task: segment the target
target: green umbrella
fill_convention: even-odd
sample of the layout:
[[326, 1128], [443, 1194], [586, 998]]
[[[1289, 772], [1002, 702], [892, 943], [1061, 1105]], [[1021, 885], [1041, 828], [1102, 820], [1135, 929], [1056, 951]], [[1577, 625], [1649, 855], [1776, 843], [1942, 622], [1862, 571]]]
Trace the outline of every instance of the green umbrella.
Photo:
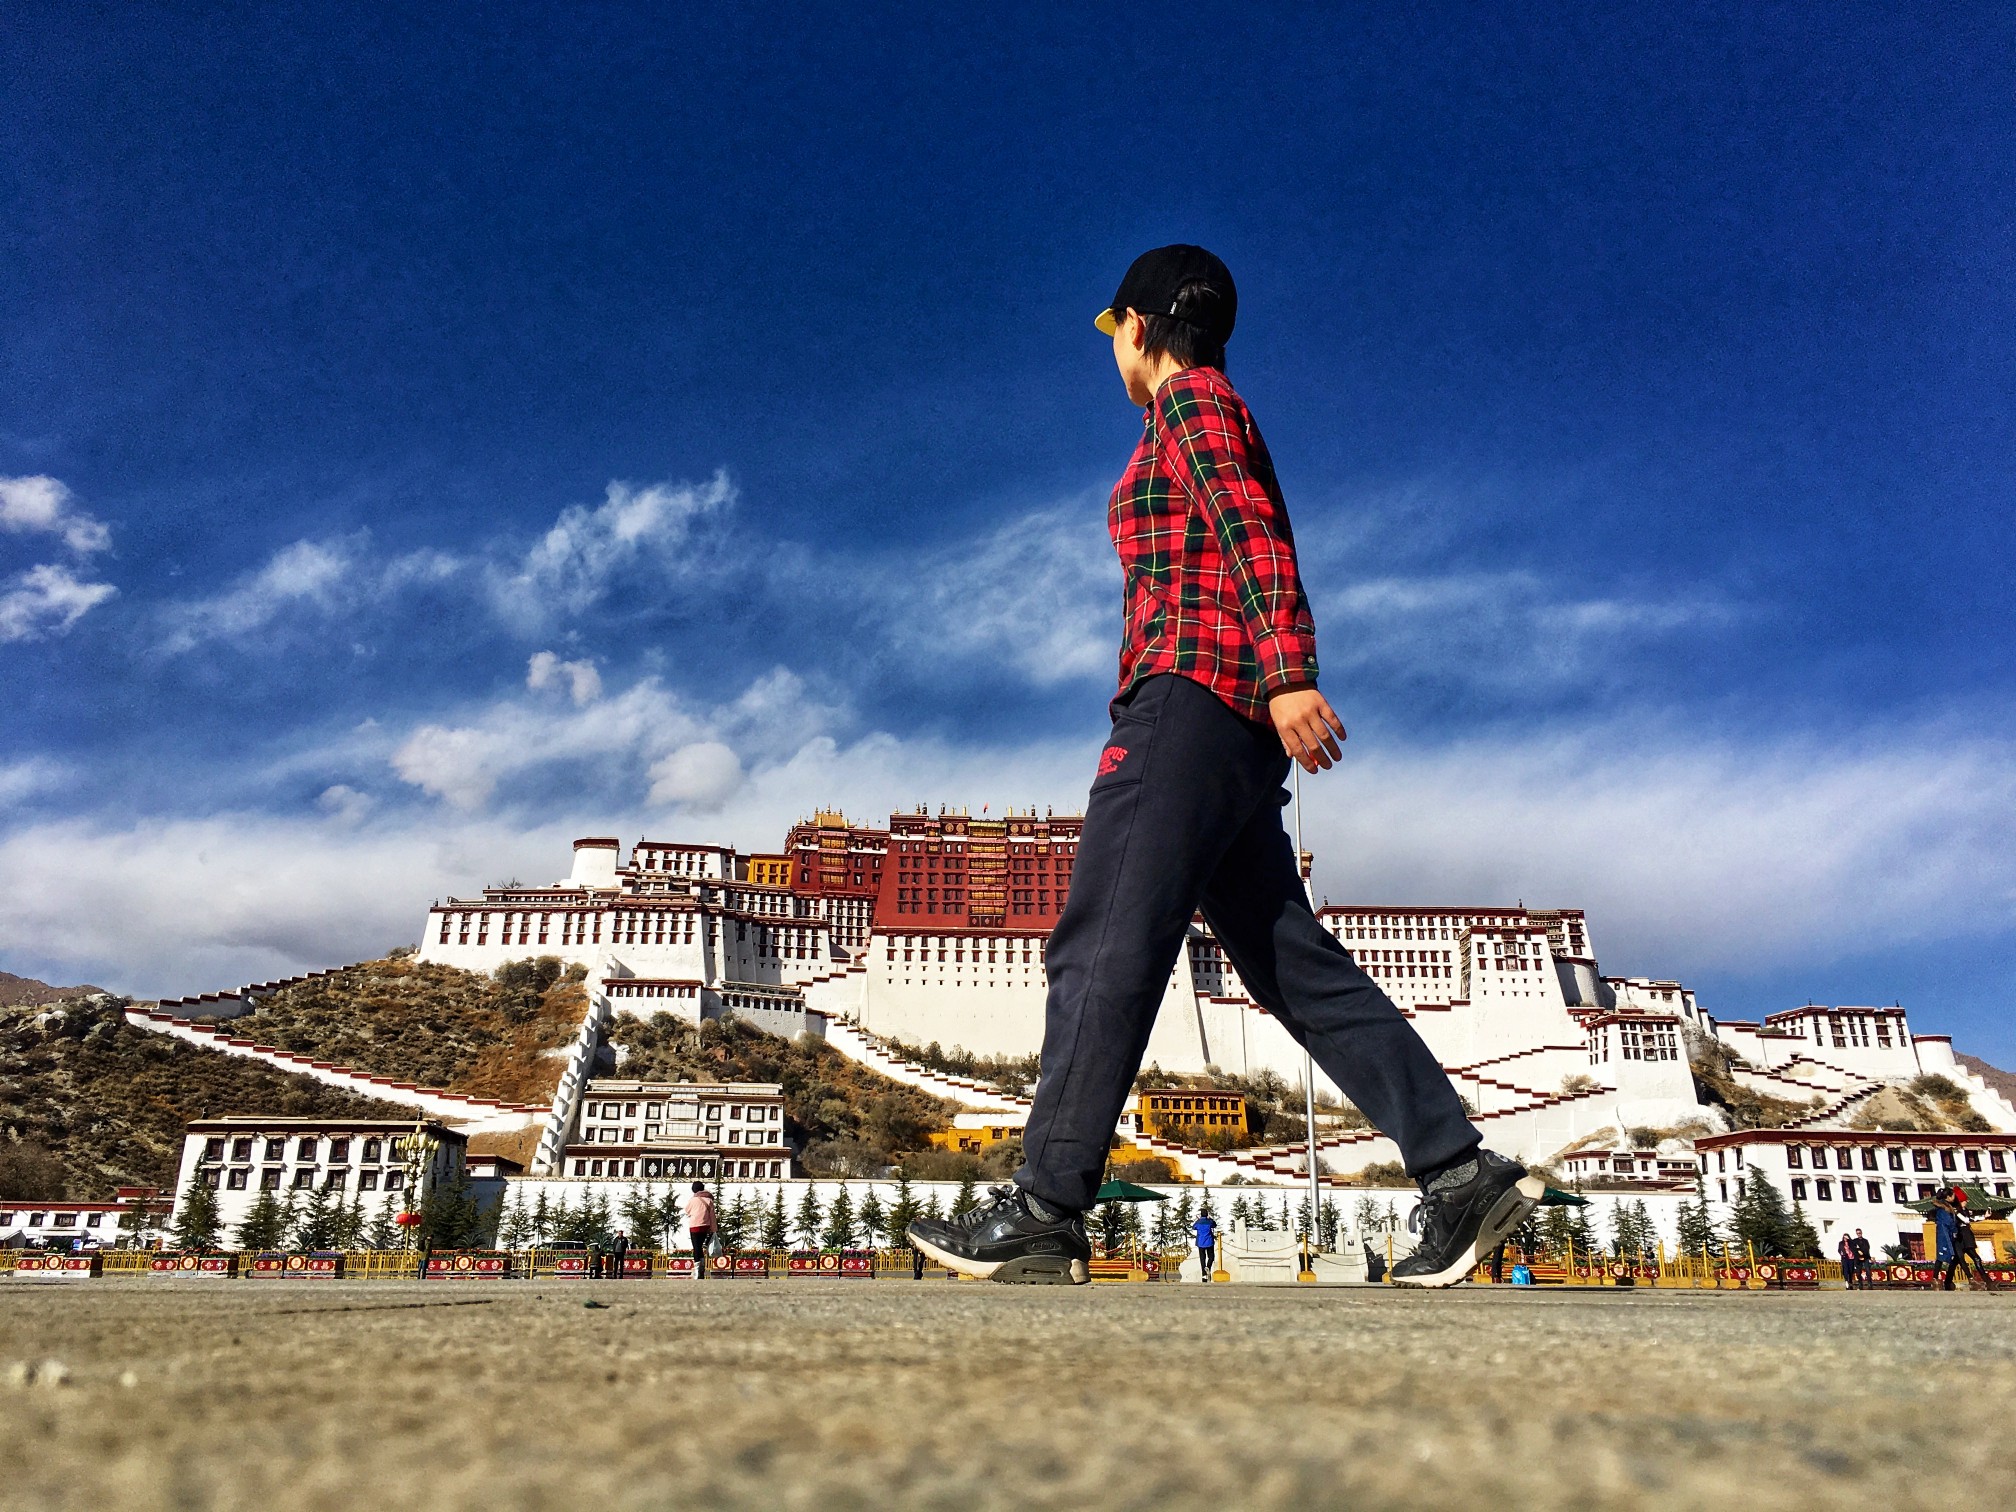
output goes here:
[[[1956, 1184], [1966, 1195], [1966, 1211], [1970, 1216], [1976, 1214], [1999, 1216], [2016, 1210], [2016, 1199], [1994, 1195], [1984, 1186], [1972, 1184]], [[1929, 1215], [1937, 1205], [1928, 1198], [1904, 1204], [1908, 1209]]]
[[1553, 1186], [1547, 1185], [1540, 1206], [1588, 1206], [1588, 1199], [1580, 1195], [1564, 1191]]
[[1124, 1180], [1109, 1180], [1100, 1188], [1095, 1197], [1095, 1202], [1102, 1203], [1111, 1201], [1134, 1202], [1159, 1202], [1168, 1200], [1166, 1195]]

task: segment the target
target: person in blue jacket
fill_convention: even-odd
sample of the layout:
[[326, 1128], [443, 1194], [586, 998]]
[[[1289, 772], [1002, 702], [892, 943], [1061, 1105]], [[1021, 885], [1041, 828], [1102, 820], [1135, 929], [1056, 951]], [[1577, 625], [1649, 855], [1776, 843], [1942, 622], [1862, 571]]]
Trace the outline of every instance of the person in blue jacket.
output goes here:
[[1199, 1257], [1201, 1278], [1205, 1283], [1210, 1283], [1215, 1266], [1217, 1229], [1214, 1218], [1207, 1212], [1200, 1215], [1193, 1224], [1193, 1237]]
[[1953, 1276], [1957, 1254], [1957, 1244], [1960, 1225], [1958, 1215], [1941, 1194], [1935, 1194], [1932, 1216], [1935, 1233], [1935, 1255], [1939, 1288], [1946, 1290], [1955, 1290]]

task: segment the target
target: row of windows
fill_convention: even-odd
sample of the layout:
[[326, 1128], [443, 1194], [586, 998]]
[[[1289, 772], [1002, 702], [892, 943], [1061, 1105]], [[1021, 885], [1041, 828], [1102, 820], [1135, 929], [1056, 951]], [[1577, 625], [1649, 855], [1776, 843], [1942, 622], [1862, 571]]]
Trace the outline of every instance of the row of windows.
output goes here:
[[[302, 1135], [295, 1140], [295, 1157], [297, 1161], [314, 1163], [320, 1159], [321, 1138]], [[361, 1140], [359, 1159], [365, 1163], [374, 1163], [388, 1157], [385, 1152], [388, 1142], [378, 1137], [369, 1137]], [[252, 1160], [256, 1137], [240, 1136], [229, 1139], [229, 1159], [242, 1162]], [[333, 1164], [345, 1164], [350, 1158], [353, 1138], [338, 1136], [329, 1138], [328, 1160]], [[286, 1159], [286, 1136], [268, 1136], [263, 1139], [263, 1159], [270, 1162]], [[227, 1136], [206, 1137], [203, 1157], [204, 1161], [223, 1161], [226, 1157]]]
[[[1020, 950], [1019, 963], [1027, 965], [1040, 960], [1047, 949], [1047, 942], [1024, 938], [1020, 940], [997, 941], [991, 939], [986, 946], [985, 962], [992, 964], [1016, 964], [1018, 959], [1016, 952]], [[966, 960], [967, 946], [962, 942], [950, 946], [940, 943], [936, 948], [936, 960], [944, 963], [950, 950], [952, 961], [962, 963]], [[927, 961], [932, 959], [930, 947], [911, 947], [906, 937], [901, 958], [906, 962], [916, 959]], [[895, 936], [885, 940], [885, 960], [892, 962], [896, 959]], [[976, 941], [971, 947], [974, 963], [982, 963], [981, 945]], [[1004, 953], [997, 957], [997, 950]]]
[[[512, 911], [496, 914], [500, 920], [498, 944], [548, 944], [552, 916], [546, 912], [536, 914], [536, 942], [534, 914]], [[476, 932], [473, 944], [488, 945], [493, 911], [463, 912], [453, 915], [443, 910], [437, 944], [448, 944], [453, 929], [458, 944], [471, 944], [472, 918]], [[570, 910], [560, 914], [559, 944], [566, 946], [601, 942], [601, 914]]]
[[[584, 1117], [590, 1121], [602, 1118], [637, 1118], [641, 1105], [644, 1119], [650, 1120], [663, 1118], [668, 1105], [662, 1101], [605, 1099], [599, 1102], [591, 1101], [585, 1105]], [[782, 1104], [749, 1104], [745, 1118], [750, 1122], [782, 1122]], [[726, 1104], [726, 1117], [732, 1121], [744, 1121], [745, 1105], [741, 1103]], [[683, 1112], [697, 1118], [697, 1104], [689, 1102], [684, 1104], [670, 1103], [675, 1118]], [[709, 1121], [723, 1118], [723, 1103], [706, 1104], [704, 1115]]]
[[706, 1157], [640, 1157], [619, 1159], [577, 1158], [572, 1161], [572, 1174], [578, 1177], [642, 1177], [646, 1179], [714, 1178], [719, 1164], [723, 1176], [782, 1178], [782, 1161], [719, 1161]]
[[[1838, 1201], [1852, 1204], [1865, 1197], [1867, 1202], [1881, 1204], [1884, 1200], [1884, 1183], [1874, 1180], [1862, 1182], [1859, 1196], [1857, 1181], [1844, 1179], [1837, 1182], [1827, 1178], [1816, 1178], [1811, 1183], [1811, 1200], [1826, 1202], [1837, 1200], [1836, 1189], [1838, 1184]], [[1809, 1201], [1809, 1183], [1805, 1177], [1791, 1178], [1789, 1184], [1792, 1198], [1796, 1201]], [[1910, 1186], [1902, 1182], [1893, 1182], [1890, 1187], [1891, 1201], [1900, 1206], [1912, 1201]], [[1929, 1200], [1937, 1189], [1936, 1183], [1918, 1183], [1916, 1200]], [[2010, 1183], [1996, 1183], [1993, 1190], [1997, 1196], [2006, 1197], [2010, 1195]]]
[[[1968, 1172], [1983, 1171], [1984, 1151], [1945, 1148], [1937, 1151], [1938, 1169], [1947, 1173], [1962, 1169]], [[1789, 1168], [1799, 1169], [1808, 1165], [1816, 1171], [1829, 1167], [1829, 1148], [1818, 1145], [1807, 1147], [1786, 1146], [1786, 1163]], [[1934, 1150], [1920, 1147], [1909, 1150], [1912, 1171], [1927, 1172], [1934, 1170]], [[1856, 1169], [1857, 1147], [1845, 1146], [1833, 1148], [1834, 1169], [1845, 1170]], [[1861, 1146], [1859, 1152], [1859, 1165], [1861, 1170], [1878, 1170], [1879, 1149], [1874, 1146]], [[1891, 1171], [1904, 1171], [1906, 1151], [1897, 1147], [1881, 1151]], [[2007, 1169], [2005, 1153], [1999, 1149], [1985, 1152], [1987, 1169], [2000, 1173]]]
[[[282, 1169], [268, 1167], [259, 1173], [260, 1190], [273, 1191], [281, 1190], [284, 1184], [295, 1190], [312, 1190], [316, 1188], [316, 1169], [302, 1166], [294, 1171], [291, 1183], [285, 1183]], [[244, 1190], [249, 1189], [252, 1172], [248, 1167], [216, 1167], [199, 1171], [197, 1177], [213, 1189]], [[358, 1171], [357, 1189], [361, 1192], [382, 1190], [392, 1192], [404, 1190], [406, 1173], [399, 1168], [383, 1171], [368, 1169]], [[347, 1190], [350, 1173], [347, 1169], [332, 1169], [323, 1173], [320, 1188], [325, 1191]]]
[[[84, 1213], [65, 1211], [50, 1213], [29, 1210], [25, 1215], [25, 1227], [37, 1227], [48, 1226], [58, 1228], [69, 1228], [81, 1226], [89, 1228], [102, 1228], [108, 1219], [117, 1216], [103, 1211]], [[0, 1229], [12, 1228], [23, 1215], [10, 1211], [0, 1211]]]

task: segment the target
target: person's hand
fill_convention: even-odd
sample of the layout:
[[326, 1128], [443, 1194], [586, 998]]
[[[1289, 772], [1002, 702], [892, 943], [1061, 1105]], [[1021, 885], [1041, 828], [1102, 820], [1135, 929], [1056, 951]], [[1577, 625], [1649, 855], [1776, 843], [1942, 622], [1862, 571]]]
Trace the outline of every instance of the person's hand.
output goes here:
[[1328, 768], [1341, 757], [1341, 743], [1348, 737], [1342, 721], [1317, 688], [1288, 689], [1269, 698], [1269, 715], [1287, 754], [1310, 773]]

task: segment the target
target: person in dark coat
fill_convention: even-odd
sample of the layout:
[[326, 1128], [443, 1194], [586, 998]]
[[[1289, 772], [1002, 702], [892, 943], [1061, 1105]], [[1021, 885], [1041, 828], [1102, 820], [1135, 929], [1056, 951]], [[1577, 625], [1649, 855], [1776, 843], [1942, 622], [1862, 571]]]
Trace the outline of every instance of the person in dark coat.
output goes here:
[[614, 1236], [611, 1245], [611, 1261], [610, 1274], [612, 1278], [621, 1279], [625, 1276], [625, 1262], [629, 1245], [627, 1233], [619, 1230]]
[[1873, 1255], [1870, 1242], [1864, 1235], [1863, 1231], [1858, 1228], [1855, 1232], [1853, 1244], [1857, 1262], [1857, 1275], [1860, 1286], [1864, 1289], [1870, 1289], [1873, 1285]]

